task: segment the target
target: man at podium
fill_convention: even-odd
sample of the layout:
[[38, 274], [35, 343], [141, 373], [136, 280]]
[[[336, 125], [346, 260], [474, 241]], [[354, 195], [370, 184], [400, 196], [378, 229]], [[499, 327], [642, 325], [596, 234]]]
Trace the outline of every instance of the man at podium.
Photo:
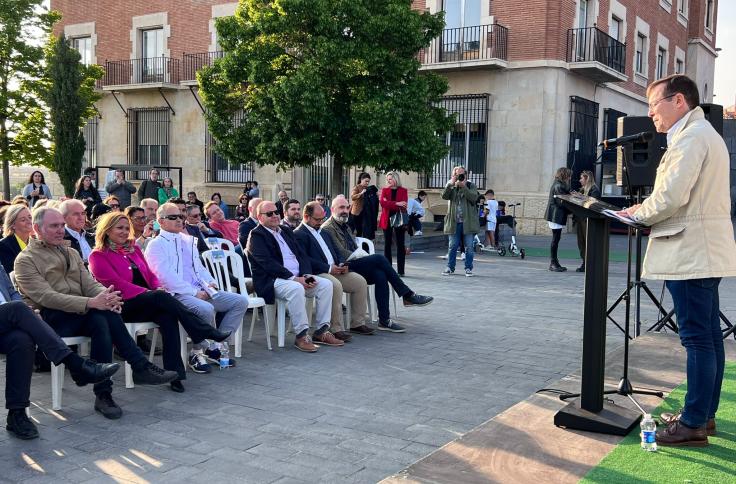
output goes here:
[[719, 300], [718, 287], [722, 277], [736, 276], [736, 244], [730, 216], [729, 175], [729, 155], [724, 141], [704, 117], [696, 84], [685, 75], [674, 75], [653, 82], [647, 89], [650, 115], [658, 132], [667, 134], [668, 148], [659, 165], [652, 193], [642, 204], [624, 210], [637, 222], [652, 227], [643, 267], [643, 277], [664, 280], [672, 297], [681, 341], [687, 352], [687, 375], [688, 389], [683, 410], [678, 414], [663, 414], [661, 420], [665, 426], [655, 434], [659, 445], [708, 446], [707, 436], [716, 433], [715, 417], [719, 402], [725, 359], [719, 316]]

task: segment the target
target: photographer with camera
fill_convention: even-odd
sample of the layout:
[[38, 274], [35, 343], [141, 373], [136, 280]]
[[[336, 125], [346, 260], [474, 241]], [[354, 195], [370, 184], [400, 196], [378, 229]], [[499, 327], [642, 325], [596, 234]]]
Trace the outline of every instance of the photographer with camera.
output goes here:
[[449, 243], [447, 268], [441, 273], [445, 275], [452, 275], [455, 271], [455, 261], [459, 244], [463, 240], [465, 248], [465, 277], [472, 277], [474, 248], [473, 247], [473, 238], [479, 230], [479, 219], [476, 205], [479, 195], [474, 184], [467, 179], [465, 167], [458, 166], [453, 169], [452, 177], [446, 185], [440, 197], [448, 202], [448, 210], [444, 224], [444, 233], [448, 235]]

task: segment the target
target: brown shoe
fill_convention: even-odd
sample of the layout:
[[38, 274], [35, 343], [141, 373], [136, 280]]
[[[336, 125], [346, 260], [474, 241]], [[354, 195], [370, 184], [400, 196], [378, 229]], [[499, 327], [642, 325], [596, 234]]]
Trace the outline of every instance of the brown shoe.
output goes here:
[[338, 331], [334, 333], [333, 333], [336, 338], [346, 343], [350, 342], [352, 339], [352, 335], [345, 331]]
[[308, 334], [300, 338], [296, 338], [295, 343], [294, 341], [294, 346], [301, 351], [305, 352], [309, 352], [313, 353], [318, 351], [318, 347], [313, 343], [311, 338]]
[[350, 332], [362, 335], [373, 335], [375, 331], [375, 329], [367, 325], [364, 324], [356, 327], [350, 328]]
[[705, 426], [694, 429], [688, 427], [682, 424], [679, 420], [675, 420], [665, 428], [656, 432], [656, 441], [658, 445], [667, 446], [684, 446], [703, 447], [708, 445], [708, 441]]
[[313, 339], [316, 343], [325, 345], [330, 346], [343, 346], [344, 342], [336, 337], [329, 331], [325, 331], [319, 335], [313, 335]]
[[[665, 425], [665, 426], [669, 425], [673, 422], [680, 419], [681, 411], [675, 413], [662, 413], [659, 418], [661, 423]], [[716, 436], [716, 426], [715, 419], [709, 419], [706, 423], [706, 434], [709, 436]]]

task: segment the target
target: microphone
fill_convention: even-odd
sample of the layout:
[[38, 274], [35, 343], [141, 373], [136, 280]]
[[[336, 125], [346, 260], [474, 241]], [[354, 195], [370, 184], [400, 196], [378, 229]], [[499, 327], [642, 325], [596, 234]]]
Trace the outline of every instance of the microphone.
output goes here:
[[631, 143], [639, 143], [651, 141], [654, 137], [654, 133], [651, 131], [646, 131], [634, 134], [606, 140], [602, 141], [598, 146], [600, 147], [604, 147], [604, 149], [613, 148], [626, 144]]

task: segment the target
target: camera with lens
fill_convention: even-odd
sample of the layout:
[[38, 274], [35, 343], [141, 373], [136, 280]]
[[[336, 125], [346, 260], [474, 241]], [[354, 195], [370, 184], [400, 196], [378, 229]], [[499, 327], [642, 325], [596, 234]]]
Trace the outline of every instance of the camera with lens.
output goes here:
[[462, 173], [457, 176], [457, 180], [463, 182], [461, 181], [465, 181], [465, 175], [466, 174]]

